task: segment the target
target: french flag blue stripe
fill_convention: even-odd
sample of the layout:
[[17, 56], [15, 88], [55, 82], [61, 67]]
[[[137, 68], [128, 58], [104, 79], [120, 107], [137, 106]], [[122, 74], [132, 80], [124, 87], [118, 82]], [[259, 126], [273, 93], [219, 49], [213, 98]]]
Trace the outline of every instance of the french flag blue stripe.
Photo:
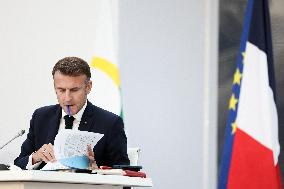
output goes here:
[[[232, 129], [231, 125], [236, 119], [237, 113], [237, 109], [237, 105], [235, 111], [231, 110], [229, 110], [229, 114], [226, 126], [225, 137], [225, 142], [224, 144], [222, 158], [220, 170], [218, 186], [219, 189], [226, 189], [227, 185], [228, 178], [231, 159], [232, 154], [232, 150], [234, 139], [234, 134], [232, 134]], [[250, 25], [253, 9], [253, 5], [254, 1], [253, 0], [249, 0], [248, 3], [244, 20], [244, 26], [241, 40], [240, 49], [237, 61], [237, 67], [242, 74], [243, 68], [243, 57], [242, 53], [245, 52], [246, 45], [248, 38], [250, 30]], [[234, 85], [233, 84], [232, 90], [232, 92], [238, 100], [239, 97], [240, 91], [240, 86]]]

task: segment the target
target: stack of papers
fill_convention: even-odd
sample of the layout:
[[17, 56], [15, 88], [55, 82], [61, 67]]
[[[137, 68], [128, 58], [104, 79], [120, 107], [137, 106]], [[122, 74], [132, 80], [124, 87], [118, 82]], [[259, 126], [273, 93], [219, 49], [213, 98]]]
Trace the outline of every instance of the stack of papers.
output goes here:
[[51, 162], [47, 163], [41, 170], [51, 170], [68, 169], [72, 168], [83, 169], [87, 169], [89, 165], [89, 160], [86, 155], [87, 153], [87, 145], [91, 145], [92, 149], [103, 136], [103, 134], [84, 131], [72, 130], [61, 130], [56, 136], [54, 143], [54, 154], [57, 161], [53, 163]]

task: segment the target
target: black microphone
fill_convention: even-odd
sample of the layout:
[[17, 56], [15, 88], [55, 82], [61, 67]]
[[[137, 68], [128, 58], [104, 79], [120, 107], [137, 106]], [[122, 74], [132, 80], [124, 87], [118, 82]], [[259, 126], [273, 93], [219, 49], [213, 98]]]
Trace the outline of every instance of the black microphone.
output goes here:
[[0, 147], [0, 150], [3, 148], [15, 139], [21, 136], [25, 133], [25, 130], [22, 130], [20, 131], [12, 138], [10, 140]]
[[[0, 150], [3, 148], [15, 139], [21, 136], [25, 133], [25, 130], [20, 130], [22, 131], [19, 131], [16, 135], [3, 145], [0, 147]], [[9, 166], [4, 164], [0, 164], [0, 170], [9, 170]]]

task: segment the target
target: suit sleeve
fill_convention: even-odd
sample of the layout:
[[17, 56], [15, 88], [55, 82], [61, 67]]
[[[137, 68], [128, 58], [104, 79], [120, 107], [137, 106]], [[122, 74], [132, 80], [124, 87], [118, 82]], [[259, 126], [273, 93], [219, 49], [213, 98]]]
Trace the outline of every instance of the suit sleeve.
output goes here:
[[107, 141], [107, 158], [112, 165], [129, 165], [130, 162], [129, 161], [127, 153], [127, 138], [124, 129], [124, 125], [122, 120], [119, 116], [111, 128], [108, 132]]
[[30, 122], [30, 125], [29, 132], [26, 139], [23, 143], [21, 147], [21, 152], [19, 156], [14, 160], [14, 164], [18, 166], [23, 169], [26, 169], [26, 165], [27, 165], [29, 160], [29, 156], [35, 151], [35, 130], [34, 125], [35, 113], [34, 113]]

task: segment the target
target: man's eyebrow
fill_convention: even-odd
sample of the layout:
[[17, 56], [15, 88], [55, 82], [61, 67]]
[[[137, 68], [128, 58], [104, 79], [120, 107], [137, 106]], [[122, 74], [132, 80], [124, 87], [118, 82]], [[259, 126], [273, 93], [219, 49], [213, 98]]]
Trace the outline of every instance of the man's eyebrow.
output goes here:
[[59, 87], [55, 87], [58, 89], [67, 90], [65, 89], [74, 90], [79, 89], [83, 87], [77, 87], [67, 88]]
[[62, 90], [60, 89], [65, 90], [65, 88], [61, 87], [56, 87], [56, 89], [59, 89]]

